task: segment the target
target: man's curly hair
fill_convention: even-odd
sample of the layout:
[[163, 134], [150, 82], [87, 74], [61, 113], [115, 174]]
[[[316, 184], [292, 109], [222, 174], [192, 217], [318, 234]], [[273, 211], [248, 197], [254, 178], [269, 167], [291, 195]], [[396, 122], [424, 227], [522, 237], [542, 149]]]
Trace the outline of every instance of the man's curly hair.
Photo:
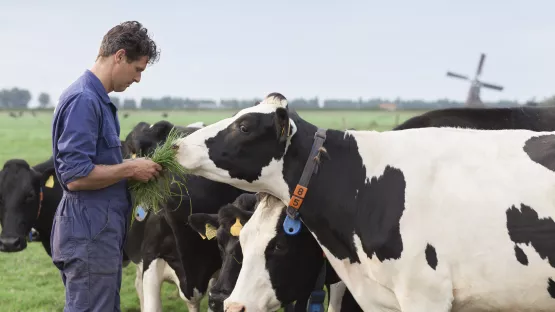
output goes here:
[[148, 63], [152, 64], [158, 61], [160, 52], [157, 48], [156, 43], [149, 37], [147, 29], [142, 26], [142, 24], [136, 21], [126, 21], [114, 27], [107, 32], [103, 38], [97, 57], [106, 57], [114, 54], [119, 50], [124, 48], [128, 62], [133, 62], [144, 56], [148, 56]]

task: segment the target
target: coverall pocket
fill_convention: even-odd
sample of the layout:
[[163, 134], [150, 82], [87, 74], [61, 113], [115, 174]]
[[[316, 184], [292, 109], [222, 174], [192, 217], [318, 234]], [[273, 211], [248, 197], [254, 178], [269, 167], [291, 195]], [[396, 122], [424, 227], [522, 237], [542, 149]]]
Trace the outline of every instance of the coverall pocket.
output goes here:
[[66, 216], [55, 216], [55, 220], [53, 228], [52, 239], [52, 247], [51, 245], [52, 256], [54, 261], [61, 261], [65, 260], [74, 254], [76, 246], [76, 242], [73, 236], [73, 218]]

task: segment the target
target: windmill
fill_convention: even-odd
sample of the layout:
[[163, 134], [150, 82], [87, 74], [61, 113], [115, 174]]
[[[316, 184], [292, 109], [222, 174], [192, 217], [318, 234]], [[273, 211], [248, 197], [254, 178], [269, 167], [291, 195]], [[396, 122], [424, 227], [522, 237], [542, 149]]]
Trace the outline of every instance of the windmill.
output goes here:
[[504, 87], [482, 82], [478, 79], [481, 74], [485, 58], [485, 54], [481, 52], [481, 55], [477, 70], [474, 79], [470, 80], [467, 76], [458, 74], [448, 71], [447, 76], [465, 80], [470, 81], [471, 83], [466, 102], [466, 106], [471, 107], [485, 107], [480, 97], [480, 90], [482, 87], [500, 91], [502, 91]]

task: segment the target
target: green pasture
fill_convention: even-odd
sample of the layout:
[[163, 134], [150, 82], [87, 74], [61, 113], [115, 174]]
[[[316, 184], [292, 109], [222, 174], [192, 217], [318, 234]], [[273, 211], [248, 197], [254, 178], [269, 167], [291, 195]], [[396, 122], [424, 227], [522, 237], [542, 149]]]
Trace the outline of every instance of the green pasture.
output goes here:
[[[30, 243], [25, 251], [14, 253], [0, 253], [0, 311], [62, 311], [64, 303], [64, 290], [58, 271], [54, 266], [40, 243]], [[2, 165], [6, 160], [15, 158], [26, 159], [32, 166], [51, 157], [51, 130], [52, 112], [36, 112], [34, 117], [30, 112], [24, 112], [22, 116], [15, 118], [4, 111], [0, 111], [0, 161]], [[319, 126], [337, 129], [353, 128], [362, 129], [388, 130], [397, 124], [421, 112], [352, 111], [298, 111], [301, 117]], [[164, 119], [178, 125], [185, 125], [198, 121], [203, 121], [208, 124], [231, 116], [235, 111], [167, 111], [168, 117], [163, 117], [161, 111], [119, 111], [122, 140], [136, 123], [143, 121], [151, 123]], [[138, 298], [134, 287], [135, 265], [131, 264], [124, 269], [121, 295], [121, 303], [122, 311], [140, 311]], [[175, 286], [164, 282], [162, 289], [163, 307], [165, 311], [187, 311], [186, 306], [179, 297]], [[206, 311], [206, 298], [200, 311]]]

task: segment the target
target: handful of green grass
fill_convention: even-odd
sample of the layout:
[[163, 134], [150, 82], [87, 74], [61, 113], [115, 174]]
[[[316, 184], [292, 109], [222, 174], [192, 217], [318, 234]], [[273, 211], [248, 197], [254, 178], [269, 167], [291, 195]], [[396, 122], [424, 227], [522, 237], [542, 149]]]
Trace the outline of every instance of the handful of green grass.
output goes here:
[[[152, 211], [157, 214], [160, 210], [160, 204], [167, 201], [173, 196], [183, 196], [183, 188], [188, 193], [186, 186], [182, 181], [186, 181], [186, 174], [189, 172], [177, 162], [176, 156], [177, 150], [174, 144], [176, 140], [182, 137], [175, 126], [169, 133], [165, 141], [162, 145], [158, 145], [154, 151], [150, 155], [139, 156], [148, 158], [162, 166], [162, 170], [158, 178], [147, 182], [131, 181], [129, 187], [133, 201], [133, 217], [132, 222], [140, 205], [145, 211]], [[181, 194], [171, 192], [172, 183], [179, 187]]]

